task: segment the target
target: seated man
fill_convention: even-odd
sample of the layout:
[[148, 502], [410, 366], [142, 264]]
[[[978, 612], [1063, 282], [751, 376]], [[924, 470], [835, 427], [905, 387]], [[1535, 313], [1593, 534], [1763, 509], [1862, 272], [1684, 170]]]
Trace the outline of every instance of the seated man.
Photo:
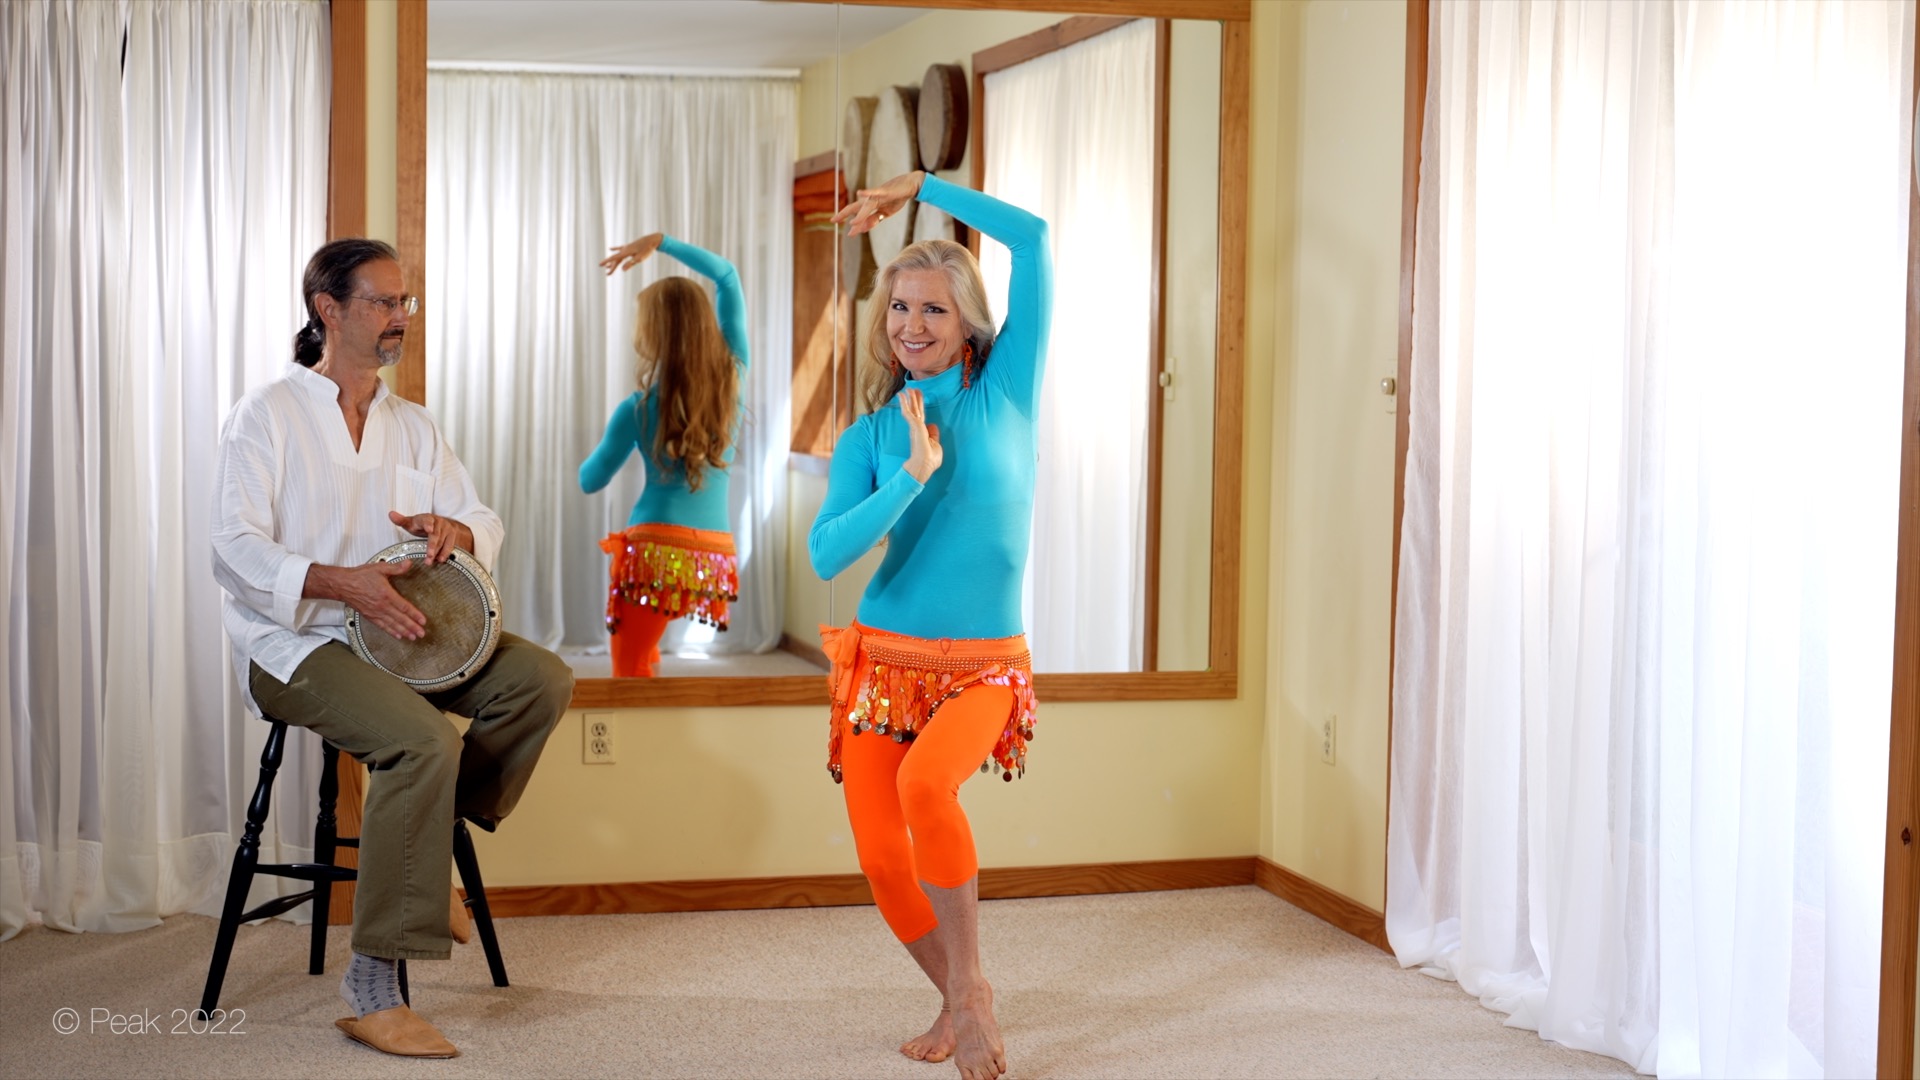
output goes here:
[[[311, 729], [371, 768], [362, 832], [350, 962], [340, 990], [355, 1015], [337, 1023], [351, 1037], [394, 1055], [450, 1057], [458, 1050], [401, 1000], [396, 960], [449, 957], [452, 830], [456, 814], [490, 830], [513, 809], [572, 691], [572, 672], [556, 656], [523, 639], [504, 633], [491, 660], [464, 684], [428, 695], [357, 657], [346, 644], [348, 607], [399, 639], [419, 639], [427, 617], [395, 590], [389, 579], [412, 568], [412, 561], [368, 565], [373, 554], [410, 535], [427, 539], [429, 562], [445, 561], [457, 546], [491, 568], [505, 531], [424, 408], [389, 393], [377, 373], [397, 361], [417, 298], [406, 295], [395, 250], [381, 241], [343, 238], [321, 247], [306, 267], [302, 290], [310, 321], [295, 336], [295, 366], [235, 404], [221, 432], [212, 534], [214, 574], [226, 593], [222, 611], [243, 690], [253, 706], [287, 722]], [[442, 711], [473, 717], [464, 739]]]

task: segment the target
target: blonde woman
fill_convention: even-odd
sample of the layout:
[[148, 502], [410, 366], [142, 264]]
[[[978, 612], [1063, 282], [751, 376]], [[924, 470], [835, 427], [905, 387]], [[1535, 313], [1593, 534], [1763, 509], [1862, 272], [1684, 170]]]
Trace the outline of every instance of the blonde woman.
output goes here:
[[1034, 500], [1037, 408], [1050, 322], [1052, 274], [1044, 220], [998, 200], [915, 171], [867, 191], [837, 216], [856, 235], [918, 198], [1009, 247], [1013, 259], [1006, 320], [994, 331], [977, 263], [966, 248], [946, 240], [912, 244], [879, 273], [866, 334], [872, 412], [853, 423], [836, 444], [826, 496], [810, 536], [810, 556], [821, 577], [832, 578], [885, 538], [888, 547], [848, 629], [823, 631], [833, 663], [828, 769], [843, 786], [860, 863], [887, 924], [943, 996], [931, 1029], [900, 1047], [908, 1057], [938, 1062], [951, 1056], [965, 1080], [990, 1080], [1006, 1072], [1006, 1056], [978, 951], [976, 846], [956, 794], [963, 781], [993, 767], [1008, 781], [1023, 770], [1035, 711], [1020, 600]]
[[638, 390], [615, 406], [600, 444], [579, 467], [579, 483], [587, 494], [603, 490], [636, 450], [644, 461], [645, 485], [625, 529], [611, 534], [600, 544], [612, 557], [607, 613], [614, 676], [653, 676], [662, 634], [673, 619], [687, 616], [725, 631], [730, 603], [737, 599], [737, 570], [729, 517], [729, 468], [735, 456], [748, 358], [744, 302], [736, 270], [727, 260], [691, 244], [655, 232], [617, 248], [600, 264], [609, 275], [638, 265], [660, 250], [715, 282], [718, 310], [695, 281], [682, 275], [664, 278], [637, 294], [634, 338]]

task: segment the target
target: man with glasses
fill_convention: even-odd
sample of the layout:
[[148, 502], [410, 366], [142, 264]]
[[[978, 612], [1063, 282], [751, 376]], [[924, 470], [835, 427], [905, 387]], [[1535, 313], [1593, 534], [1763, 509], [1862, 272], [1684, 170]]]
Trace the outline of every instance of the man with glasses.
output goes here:
[[[254, 709], [313, 731], [371, 768], [361, 837], [350, 963], [340, 990], [355, 1015], [336, 1022], [350, 1037], [391, 1054], [454, 1057], [456, 1048], [401, 1000], [397, 960], [447, 958], [466, 917], [450, 910], [453, 822], [458, 815], [490, 830], [513, 809], [572, 691], [572, 672], [552, 652], [505, 633], [490, 660], [466, 683], [428, 695], [355, 655], [346, 644], [349, 607], [398, 639], [418, 640], [428, 618], [393, 587], [390, 579], [412, 568], [411, 560], [369, 564], [375, 553], [409, 536], [426, 538], [428, 562], [444, 562], [459, 547], [491, 570], [505, 531], [500, 518], [479, 499], [470, 477], [424, 408], [390, 393], [378, 373], [400, 360], [409, 319], [418, 311], [393, 248], [379, 240], [333, 240], [311, 257], [302, 282], [308, 322], [294, 337], [294, 362], [280, 379], [246, 394], [229, 413], [221, 434], [213, 522], [213, 571], [225, 592], [223, 615], [242, 689]], [[463, 739], [442, 711], [473, 717]]]

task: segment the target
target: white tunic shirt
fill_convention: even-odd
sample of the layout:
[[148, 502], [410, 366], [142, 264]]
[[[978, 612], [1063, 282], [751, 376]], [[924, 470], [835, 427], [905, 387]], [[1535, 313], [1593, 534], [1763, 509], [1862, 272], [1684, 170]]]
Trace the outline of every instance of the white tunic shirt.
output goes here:
[[355, 450], [339, 401], [340, 387], [329, 378], [293, 363], [284, 377], [247, 394], [229, 412], [220, 437], [212, 528], [213, 574], [224, 590], [223, 617], [242, 691], [254, 706], [248, 683], [250, 661], [285, 683], [308, 655], [329, 640], [347, 642], [346, 604], [301, 597], [312, 564], [355, 566], [411, 535], [389, 521], [389, 510], [408, 515], [431, 513], [461, 522], [474, 533], [474, 557], [491, 572], [505, 531], [501, 518], [479, 500], [470, 477], [424, 408], [394, 395], [382, 383], [368, 411], [359, 448]]

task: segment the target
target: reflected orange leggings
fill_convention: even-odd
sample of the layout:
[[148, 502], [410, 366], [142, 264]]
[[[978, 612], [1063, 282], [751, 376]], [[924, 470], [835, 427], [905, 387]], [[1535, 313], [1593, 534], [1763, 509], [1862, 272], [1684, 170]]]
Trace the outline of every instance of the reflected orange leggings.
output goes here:
[[903, 744], [874, 733], [843, 735], [843, 785], [859, 862], [885, 921], [901, 942], [915, 941], [938, 924], [921, 882], [944, 888], [960, 887], [977, 874], [978, 862], [972, 832], [957, 797], [961, 783], [979, 773], [1007, 722], [1015, 692], [1008, 687], [977, 683], [941, 705], [915, 740]]
[[613, 602], [619, 629], [610, 635], [610, 649], [612, 661], [612, 672], [615, 677], [650, 677], [655, 674], [654, 667], [660, 660], [658, 645], [671, 619], [650, 608], [616, 597]]

